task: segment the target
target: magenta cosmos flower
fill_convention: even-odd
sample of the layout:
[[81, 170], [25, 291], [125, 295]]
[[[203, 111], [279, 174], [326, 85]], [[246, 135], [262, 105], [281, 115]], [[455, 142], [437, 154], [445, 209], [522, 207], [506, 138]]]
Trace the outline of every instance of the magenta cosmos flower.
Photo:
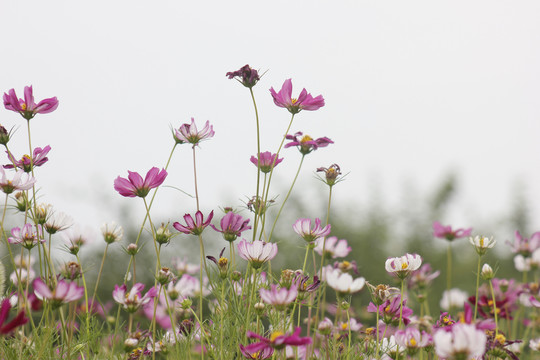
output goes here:
[[122, 196], [129, 197], [146, 197], [151, 189], [159, 187], [164, 181], [167, 175], [166, 170], [162, 169], [161, 171], [156, 167], [152, 167], [148, 172], [144, 180], [142, 179], [141, 175], [135, 172], [128, 171], [128, 179], [117, 177], [114, 182], [114, 187]]
[[288, 335], [280, 331], [276, 331], [271, 334], [269, 338], [266, 338], [250, 331], [247, 332], [247, 338], [255, 338], [260, 340], [259, 342], [248, 345], [243, 348], [252, 353], [260, 351], [264, 351], [269, 348], [278, 349], [283, 349], [286, 345], [294, 346], [298, 346], [311, 344], [312, 340], [310, 337], [300, 337], [301, 328], [297, 327], [292, 335]]
[[260, 80], [260, 75], [259, 77], [258, 71], [252, 68], [247, 64], [235, 72], [227, 72], [226, 75], [229, 79], [235, 79], [246, 87], [251, 88]]
[[141, 283], [136, 283], [128, 293], [126, 283], [121, 286], [116, 285], [112, 295], [114, 300], [118, 303], [122, 305], [126, 311], [132, 313], [138, 310], [142, 306], [150, 302], [153, 298], [157, 296], [157, 289], [154, 287], [150, 288], [147, 293], [143, 297], [142, 292], [144, 289], [145, 285]]
[[277, 155], [267, 151], [259, 154], [259, 159], [255, 156], [251, 156], [250, 161], [256, 166], [264, 173], [269, 173], [273, 167], [277, 166], [278, 164], [282, 162], [283, 158], [278, 158]]
[[32, 86], [26, 86], [24, 90], [24, 100], [17, 97], [14, 89], [9, 90], [9, 92], [4, 94], [3, 98], [5, 109], [20, 113], [25, 119], [29, 120], [33, 118], [36, 114], [41, 113], [43, 114], [53, 112], [58, 106], [58, 101], [56, 97], [44, 99], [37, 104], [34, 101]]
[[286, 139], [293, 140], [285, 145], [285, 148], [296, 146], [303, 155], [306, 155], [313, 151], [318, 149], [320, 147], [325, 147], [329, 145], [334, 143], [330, 138], [325, 137], [314, 139], [308, 135], [301, 136], [304, 134], [301, 132], [297, 132], [293, 135], [286, 135]]
[[242, 354], [245, 358], [253, 360], [262, 360], [271, 358], [274, 352], [274, 348], [268, 347], [262, 350], [256, 351], [251, 351], [245, 347], [241, 344], [239, 346]]
[[302, 110], [307, 110], [312, 111], [317, 110], [325, 105], [322, 95], [318, 95], [317, 97], [313, 98], [311, 94], [307, 93], [305, 87], [297, 98], [292, 98], [292, 79], [287, 79], [283, 84], [281, 89], [277, 94], [273, 87], [269, 90], [272, 96], [275, 104], [280, 107], [286, 108], [290, 113], [295, 114], [299, 113]]
[[452, 230], [452, 227], [450, 225], [446, 226], [441, 225], [437, 220], [433, 224], [433, 232], [435, 237], [451, 241], [457, 238], [469, 237], [472, 231], [472, 228], [465, 229], [463, 228]]
[[213, 126], [209, 125], [209, 121], [206, 121], [205, 125], [202, 130], [198, 130], [196, 126], [193, 118], [191, 118], [191, 124], [186, 123], [180, 126], [180, 128], [174, 131], [174, 137], [176, 142], [180, 144], [187, 143], [193, 144], [193, 146], [198, 145], [199, 142], [210, 138], [214, 136]]
[[12, 306], [11, 306], [9, 298], [5, 298], [2, 302], [0, 308], [0, 335], [6, 335], [12, 332], [14, 329], [27, 323], [29, 319], [25, 315], [25, 311], [21, 310], [9, 323], [6, 323], [8, 316]]
[[258, 269], [266, 262], [272, 259], [277, 255], [278, 249], [277, 244], [273, 243], [269, 243], [262, 241], [256, 240], [252, 242], [242, 239], [238, 244], [238, 253], [241, 258], [250, 262], [251, 266], [256, 269]]
[[33, 156], [31, 157], [27, 154], [22, 156], [21, 160], [16, 160], [16, 159], [11, 152], [7, 151], [8, 157], [11, 162], [11, 164], [4, 165], [3, 167], [9, 169], [16, 167], [23, 170], [28, 173], [32, 171], [32, 166], [37, 167], [42, 165], [48, 161], [47, 154], [52, 148], [48, 145], [43, 148], [38, 147], [33, 150]]
[[8, 179], [4, 170], [1, 166], [0, 171], [1, 176], [0, 181], [0, 188], [4, 193], [9, 194], [19, 190], [27, 190], [31, 188], [36, 183], [36, 179], [29, 174], [24, 172], [23, 170], [19, 170], [15, 173], [11, 179]]
[[211, 224], [209, 225], [216, 231], [222, 233], [223, 238], [228, 241], [235, 241], [237, 238], [244, 231], [251, 229], [251, 226], [248, 225], [250, 219], [245, 219], [240, 215], [230, 211], [222, 218], [220, 222], [221, 230], [217, 228]]
[[183, 217], [187, 225], [183, 225], [178, 222], [173, 223], [173, 227], [177, 230], [185, 234], [200, 235], [203, 231], [210, 223], [213, 217], [213, 211], [209, 214], [207, 219], [205, 222], [203, 215], [201, 211], [197, 211], [195, 215], [195, 222], [190, 214], [185, 214]]
[[36, 278], [33, 283], [34, 291], [37, 297], [41, 300], [47, 300], [51, 302], [53, 308], [55, 309], [66, 303], [78, 300], [84, 295], [84, 287], [80, 287], [74, 282], [67, 282], [64, 280], [59, 280], [54, 289], [49, 288], [41, 278]]
[[329, 224], [324, 227], [321, 227], [321, 220], [317, 218], [315, 221], [315, 225], [313, 229], [311, 229], [311, 219], [300, 218], [293, 225], [294, 231], [299, 235], [307, 242], [312, 242], [318, 239], [326, 236], [330, 233], [331, 229], [331, 225]]
[[43, 231], [41, 225], [37, 225], [35, 228], [33, 224], [25, 224], [22, 228], [16, 227], [12, 228], [11, 232], [13, 236], [8, 238], [8, 242], [14, 244], [19, 244], [25, 248], [29, 250], [35, 246], [40, 243], [44, 243], [45, 241], [43, 238]]

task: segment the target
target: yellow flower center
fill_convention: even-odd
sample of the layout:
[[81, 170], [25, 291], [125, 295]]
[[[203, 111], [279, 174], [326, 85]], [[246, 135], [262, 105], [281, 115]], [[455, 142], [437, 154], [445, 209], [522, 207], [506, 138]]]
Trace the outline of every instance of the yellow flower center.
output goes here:
[[403, 271], [404, 270], [408, 268], [408, 264], [406, 263], [402, 263], [401, 267]]
[[28, 110], [27, 109], [27, 107], [26, 103], [23, 103], [21, 106], [21, 107], [23, 110], [24, 111]]
[[480, 240], [480, 247], [482, 247], [483, 249], [484, 245], [484, 237], [481, 237]]
[[371, 327], [366, 329], [366, 334], [369, 335], [373, 334], [376, 330], [375, 328]]
[[22, 160], [24, 161], [26, 158], [29, 162], [31, 159], [31, 157], [29, 155], [25, 154], [24, 156], [23, 154]]
[[341, 327], [342, 327], [342, 330], [347, 330], [348, 328], [348, 324], [347, 323], [343, 323]]
[[350, 262], [346, 261], [343, 261], [342, 264], [344, 268], [346, 268], [350, 267]]
[[228, 259], [223, 257], [221, 257], [218, 261], [218, 263], [220, 267], [224, 267], [227, 266], [228, 262]]
[[258, 352], [254, 352], [256, 353], [251, 354], [251, 359], [259, 359], [259, 357], [260, 351]]
[[498, 334], [497, 336], [496, 334], [495, 341], [497, 342], [501, 345], [505, 345], [504, 344], [506, 341], [506, 339], [504, 335], [500, 334]]
[[390, 305], [388, 305], [384, 310], [385, 312], [389, 312], [390, 310]]
[[277, 337], [284, 335], [284, 333], [279, 331], [276, 331], [272, 333], [270, 337], [271, 342], [274, 342]]
[[308, 135], [304, 135], [300, 141], [302, 143], [309, 142], [307, 141], [311, 141], [314, 139]]
[[410, 346], [412, 347], [416, 347], [417, 345], [417, 341], [413, 338], [411, 338], [410, 341]]
[[294, 105], [298, 100], [296, 98], [292, 98], [291, 101], [292, 104]]

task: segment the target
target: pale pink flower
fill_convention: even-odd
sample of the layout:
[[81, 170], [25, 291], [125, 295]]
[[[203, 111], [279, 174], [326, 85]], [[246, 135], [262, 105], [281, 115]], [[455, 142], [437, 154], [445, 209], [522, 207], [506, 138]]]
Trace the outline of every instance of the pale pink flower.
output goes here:
[[250, 262], [251, 266], [256, 269], [260, 268], [264, 263], [272, 259], [277, 255], [278, 249], [277, 244], [273, 243], [269, 243], [262, 241], [256, 240], [252, 242], [242, 239], [238, 244], [238, 253], [241, 258]]
[[36, 114], [40, 113], [44, 114], [49, 113], [57, 109], [59, 103], [56, 97], [44, 99], [37, 104], [35, 103], [34, 99], [32, 86], [26, 86], [24, 90], [24, 100], [18, 98], [14, 89], [10, 89], [8, 93], [4, 93], [3, 99], [5, 108], [8, 110], [14, 111], [20, 113], [25, 119], [29, 120], [33, 118]]
[[286, 309], [288, 305], [294, 301], [298, 295], [298, 284], [294, 284], [288, 289], [285, 287], [279, 287], [275, 284], [272, 284], [270, 289], [261, 288], [259, 291], [260, 296], [263, 301], [275, 307], [278, 311], [282, 311]]
[[144, 289], [145, 285], [141, 283], [136, 283], [128, 293], [126, 283], [121, 286], [116, 285], [112, 295], [114, 300], [118, 303], [122, 305], [126, 311], [130, 312], [135, 312], [142, 306], [149, 302], [153, 298], [157, 295], [157, 289], [153, 286], [143, 297], [142, 292]]
[[449, 359], [465, 359], [470, 360], [481, 357], [485, 353], [487, 339], [484, 331], [478, 329], [472, 324], [455, 323], [449, 330], [443, 329], [436, 331], [433, 336], [433, 340], [435, 345], [435, 351], [440, 358]]
[[210, 138], [214, 136], [213, 126], [209, 125], [209, 121], [206, 121], [205, 126], [199, 131], [196, 126], [193, 118], [191, 118], [191, 124], [184, 123], [186, 124], [181, 125], [179, 129], [175, 130], [174, 137], [176, 142], [180, 144], [185, 143], [190, 143], [194, 146], [198, 145], [199, 142]]
[[128, 179], [120, 177], [117, 177], [114, 182], [114, 187], [122, 196], [129, 197], [146, 197], [151, 189], [159, 187], [164, 181], [167, 175], [165, 169], [160, 170], [156, 167], [152, 167], [148, 172], [144, 180], [141, 175], [135, 172], [128, 171]]
[[358, 292], [364, 287], [365, 283], [365, 279], [362, 277], [355, 279], [348, 273], [343, 273], [338, 269], [332, 269], [326, 271], [325, 275], [327, 284], [336, 291], [339, 296], [342, 296]]
[[395, 275], [402, 279], [408, 276], [411, 272], [419, 269], [422, 263], [422, 258], [417, 254], [407, 254], [400, 257], [390, 258], [386, 260], [385, 267], [386, 271]]
[[[324, 238], [319, 238], [316, 243], [317, 244], [314, 249], [319, 255], [323, 256], [323, 255], [329, 258], [342, 258], [347, 256], [353, 249], [348, 245], [347, 240], [343, 239], [339, 240], [335, 235], [330, 237], [326, 238], [326, 243]], [[323, 252], [323, 244], [324, 246], [324, 255]]]
[[525, 257], [529, 257], [536, 250], [540, 248], [540, 232], [536, 232], [532, 234], [530, 238], [523, 238], [519, 231], [515, 231], [515, 239], [514, 243], [507, 242], [512, 248], [512, 253], [517, 253]]
[[18, 227], [12, 228], [11, 232], [13, 236], [8, 238], [8, 242], [14, 244], [19, 244], [27, 249], [31, 249], [39, 243], [44, 243], [43, 232], [41, 225], [35, 226], [31, 224], [25, 224], [22, 229]]
[[49, 288], [41, 278], [38, 278], [33, 281], [34, 292], [39, 299], [43, 300], [47, 300], [51, 302], [53, 309], [61, 306], [66, 303], [78, 300], [84, 295], [84, 287], [78, 285], [74, 282], [68, 282], [64, 280], [59, 280], [54, 289]]
[[433, 224], [433, 232], [435, 237], [445, 239], [451, 241], [457, 238], [461, 238], [466, 237], [470, 235], [472, 231], [472, 227], [467, 229], [463, 228], [452, 230], [452, 227], [450, 225], [446, 226], [441, 225], [437, 220]]
[[229, 211], [220, 221], [221, 230], [217, 228], [211, 224], [210, 225], [214, 230], [220, 232], [225, 240], [230, 241], [235, 241], [238, 236], [241, 236], [242, 232], [252, 228], [248, 224], [250, 220], [244, 218], [240, 215], [233, 212], [234, 211]]
[[308, 93], [304, 87], [298, 97], [299, 98], [292, 98], [292, 79], [287, 79], [283, 84], [281, 90], [277, 94], [273, 87], [269, 90], [272, 96], [275, 104], [280, 107], [286, 108], [291, 114], [296, 114], [302, 110], [314, 111], [324, 106], [325, 102], [321, 94], [314, 98]]
[[414, 355], [418, 350], [432, 344], [433, 340], [429, 334], [424, 331], [421, 332], [417, 329], [413, 327], [408, 327], [404, 330], [398, 330], [395, 334], [395, 338], [396, 342], [399, 346], [407, 348], [410, 355]]
[[0, 172], [1, 176], [0, 181], [0, 187], [2, 191], [6, 194], [10, 194], [15, 191], [22, 190], [27, 190], [31, 188], [35, 184], [36, 180], [34, 177], [27, 173], [22, 170], [18, 170], [11, 179], [8, 178], [3, 168], [0, 166]]
[[311, 229], [311, 219], [300, 218], [293, 225], [294, 231], [299, 235], [307, 242], [312, 242], [318, 239], [326, 236], [330, 233], [331, 229], [331, 225], [329, 224], [324, 227], [321, 226], [321, 220], [317, 218], [315, 221], [315, 225], [313, 229]]

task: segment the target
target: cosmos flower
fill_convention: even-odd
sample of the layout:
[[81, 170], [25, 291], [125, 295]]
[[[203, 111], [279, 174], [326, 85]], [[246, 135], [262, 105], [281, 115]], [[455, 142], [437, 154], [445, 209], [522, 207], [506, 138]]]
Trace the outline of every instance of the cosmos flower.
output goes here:
[[481, 236], [476, 236], [474, 237], [469, 237], [469, 242], [474, 246], [476, 251], [480, 256], [484, 255], [487, 251], [488, 249], [493, 248], [497, 241], [493, 239], [493, 237], [487, 238], [489, 237]]
[[262, 241], [256, 240], [252, 242], [242, 239], [238, 244], [238, 255], [243, 259], [249, 261], [253, 268], [258, 269], [266, 262], [272, 259], [277, 255], [278, 249], [277, 244], [273, 243], [269, 243]]
[[191, 124], [186, 124], [181, 125], [179, 129], [175, 129], [174, 134], [175, 141], [180, 144], [186, 143], [190, 143], [194, 146], [198, 145], [200, 141], [206, 140], [214, 136], [213, 126], [209, 125], [209, 121], [206, 121], [205, 126], [199, 131], [196, 126], [193, 118], [191, 118]]
[[251, 229], [251, 226], [248, 225], [250, 219], [245, 219], [240, 215], [230, 211], [222, 218], [220, 222], [221, 230], [217, 228], [211, 224], [209, 225], [216, 231], [222, 233], [223, 238], [228, 241], [234, 241], [244, 231]]
[[27, 173], [22, 170], [18, 170], [11, 179], [8, 179], [4, 170], [1, 166], [0, 171], [1, 176], [0, 181], [0, 189], [6, 194], [10, 194], [16, 191], [23, 190], [27, 190], [31, 188], [35, 184], [36, 180], [34, 177]]
[[53, 308], [57, 308], [66, 303], [78, 300], [84, 295], [84, 287], [78, 285], [74, 282], [68, 282], [64, 280], [59, 280], [53, 290], [40, 278], [36, 278], [33, 282], [34, 291], [37, 297], [41, 300], [47, 300], [51, 302]]
[[484, 331], [478, 329], [473, 325], [457, 323], [449, 329], [441, 329], [435, 332], [433, 339], [435, 346], [435, 351], [440, 358], [449, 359], [465, 359], [470, 360], [482, 357], [485, 351], [487, 338]]
[[417, 329], [413, 327], [408, 327], [404, 330], [398, 330], [395, 334], [395, 338], [396, 342], [399, 346], [407, 348], [408, 355], [413, 355], [421, 348], [423, 348], [433, 343], [433, 339], [429, 334], [424, 331], [421, 332]]
[[34, 167], [38, 167], [42, 165], [48, 161], [47, 154], [52, 148], [48, 145], [43, 148], [38, 147], [33, 150], [33, 156], [25, 155], [19, 160], [16, 160], [12, 153], [6, 150], [6, 152], [11, 163], [3, 166], [3, 167], [7, 169], [11, 169], [15, 167], [24, 170], [24, 172], [30, 173]]
[[457, 288], [452, 289], [444, 291], [441, 299], [440, 304], [441, 309], [448, 311], [453, 308], [462, 308], [464, 304], [468, 298], [468, 294], [465, 292]]
[[122, 305], [126, 311], [132, 313], [138, 310], [142, 306], [151, 301], [152, 298], [156, 297], [157, 293], [157, 289], [153, 286], [143, 297], [142, 292], [145, 286], [144, 284], [140, 283], [136, 283], [128, 293], [126, 283], [121, 286], [116, 285], [112, 295], [114, 300], [118, 303]]
[[[43, 233], [41, 225], [39, 225], [36, 227], [32, 224], [25, 224], [22, 229], [18, 227], [14, 227], [11, 231], [12, 235], [13, 236], [8, 238], [9, 243], [15, 244], [19, 244], [27, 249], [31, 249], [39, 243], [44, 243]], [[36, 229], [34, 232], [34, 228]]]
[[277, 94], [273, 87], [269, 90], [272, 96], [275, 104], [280, 107], [285, 108], [291, 113], [296, 114], [303, 110], [313, 111], [323, 107], [325, 103], [321, 94], [314, 98], [313, 98], [311, 94], [307, 93], [305, 87], [297, 98], [292, 98], [292, 79], [287, 79], [283, 84], [281, 90]]
[[317, 218], [315, 221], [315, 225], [313, 229], [311, 229], [311, 219], [301, 218], [296, 221], [293, 225], [293, 228], [296, 233], [302, 237], [305, 241], [309, 243], [326, 236], [330, 233], [331, 229], [331, 225], [329, 224], [324, 227], [321, 227], [321, 220]]
[[305, 135], [301, 132], [297, 132], [293, 135], [286, 135], [286, 140], [292, 140], [283, 147], [288, 148], [294, 146], [296, 146], [300, 152], [304, 155], [306, 155], [315, 150], [321, 147], [325, 147], [329, 145], [334, 143], [332, 140], [326, 137], [315, 139], [308, 135]]
[[201, 211], [197, 211], [195, 215], [195, 222], [190, 214], [185, 214], [183, 218], [185, 219], [186, 225], [182, 225], [178, 222], [173, 223], [173, 227], [177, 230], [185, 234], [200, 235], [203, 231], [210, 223], [213, 217], [213, 211], [210, 212], [206, 221], [204, 221], [203, 215]]
[[9, 90], [9, 92], [4, 94], [3, 98], [5, 109], [17, 112], [22, 115], [25, 119], [29, 120], [33, 118], [36, 114], [40, 113], [44, 114], [49, 113], [57, 109], [59, 103], [56, 97], [44, 99], [37, 104], [34, 101], [32, 86], [26, 86], [24, 90], [24, 100], [18, 98], [14, 89]]
[[365, 283], [365, 279], [362, 277], [353, 280], [352, 276], [347, 273], [343, 273], [338, 269], [333, 269], [328, 271], [327, 271], [325, 275], [327, 284], [336, 291], [339, 296], [342, 296], [360, 291], [364, 287]]
[[396, 275], [401, 279], [406, 278], [411, 272], [419, 269], [422, 262], [422, 258], [417, 254], [407, 254], [400, 257], [391, 258], [387, 259], [385, 264], [385, 268], [387, 272], [392, 273]]
[[298, 295], [298, 284], [293, 284], [289, 289], [285, 287], [279, 287], [275, 284], [272, 284], [270, 289], [260, 288], [259, 293], [261, 298], [264, 302], [273, 306], [279, 311], [284, 311], [290, 303], [291, 304], [295, 300]]
[[[336, 236], [333, 236], [326, 238], [326, 242], [324, 242], [324, 238], [319, 238], [316, 243], [316, 247], [314, 249], [319, 255], [324, 256], [328, 258], [342, 258], [347, 256], [353, 249], [348, 245], [347, 240], [343, 239], [339, 240]], [[323, 244], [324, 246], [324, 255], [323, 252]]]
[[452, 230], [452, 227], [450, 225], [446, 226], [441, 225], [437, 220], [433, 224], [433, 233], [435, 237], [451, 241], [455, 239], [470, 236], [472, 231], [472, 227], [467, 229], [463, 228]]
[[229, 79], [235, 79], [246, 87], [251, 88], [261, 79], [257, 71], [246, 64], [246, 65], [242, 67], [238, 70], [233, 72], [227, 72], [226, 75]]
[[276, 166], [283, 161], [283, 158], [278, 158], [277, 155], [267, 151], [259, 154], [259, 158], [256, 156], [251, 156], [250, 161], [256, 166], [264, 173], [269, 173], [272, 169], [272, 168]]
[[9, 322], [7, 322], [7, 319], [12, 306], [9, 298], [5, 298], [2, 302], [0, 308], [0, 335], [6, 335], [11, 333], [14, 329], [27, 323], [29, 319], [26, 317], [24, 309], [22, 310]]
[[512, 253], [517, 253], [525, 257], [530, 257], [534, 251], [540, 248], [540, 232], [536, 232], [531, 235], [530, 238], [525, 238], [521, 235], [519, 231], [515, 231], [515, 238], [514, 243], [507, 242], [512, 248]]
[[120, 193], [120, 195], [127, 197], [146, 197], [151, 189], [159, 187], [164, 181], [167, 175], [165, 168], [160, 171], [157, 167], [152, 167], [147, 173], [144, 180], [143, 180], [141, 175], [135, 172], [128, 171], [128, 179], [119, 177], [116, 178], [114, 182], [114, 187], [116, 191]]
[[280, 331], [276, 331], [271, 334], [269, 338], [266, 338], [250, 331], [247, 332], [247, 338], [255, 338], [260, 340], [259, 342], [248, 345], [243, 348], [252, 353], [260, 351], [264, 351], [269, 348], [278, 349], [283, 349], [286, 345], [297, 346], [306, 345], [311, 344], [312, 340], [310, 337], [300, 337], [301, 329], [300, 327], [297, 327], [292, 335], [288, 335]]

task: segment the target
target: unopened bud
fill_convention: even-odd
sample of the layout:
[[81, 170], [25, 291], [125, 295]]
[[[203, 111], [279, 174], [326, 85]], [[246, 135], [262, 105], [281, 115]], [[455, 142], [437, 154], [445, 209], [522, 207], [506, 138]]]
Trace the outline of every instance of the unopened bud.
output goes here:
[[131, 243], [127, 246], [126, 251], [130, 256], [135, 256], [138, 252], [139, 250], [137, 244], [133, 243]]
[[483, 279], [488, 281], [494, 278], [494, 272], [490, 265], [486, 263], [487, 264], [484, 264], [481, 271], [481, 275]]

